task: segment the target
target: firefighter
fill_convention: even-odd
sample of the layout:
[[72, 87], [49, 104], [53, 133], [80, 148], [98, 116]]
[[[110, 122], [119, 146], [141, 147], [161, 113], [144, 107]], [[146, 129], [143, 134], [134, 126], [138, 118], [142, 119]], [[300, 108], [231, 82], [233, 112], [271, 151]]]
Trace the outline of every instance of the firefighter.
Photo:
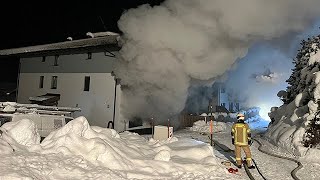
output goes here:
[[243, 149], [245, 153], [246, 157], [246, 161], [249, 168], [252, 169], [255, 167], [252, 165], [251, 152], [249, 146], [250, 144], [251, 146], [251, 134], [250, 129], [247, 123], [243, 122], [245, 118], [243, 114], [239, 113], [238, 115], [237, 113], [237, 122], [233, 124], [231, 133], [232, 139], [232, 143], [235, 147], [235, 149], [236, 163], [238, 168], [241, 168], [242, 163], [241, 154], [241, 149]]

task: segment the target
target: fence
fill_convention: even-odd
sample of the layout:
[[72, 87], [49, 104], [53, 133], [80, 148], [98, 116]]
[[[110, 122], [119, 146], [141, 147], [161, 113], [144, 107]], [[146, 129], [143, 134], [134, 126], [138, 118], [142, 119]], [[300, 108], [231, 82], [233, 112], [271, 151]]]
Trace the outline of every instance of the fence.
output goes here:
[[[179, 118], [180, 123], [180, 127], [184, 128], [185, 127], [192, 127], [194, 122], [201, 120], [205, 120], [205, 118], [204, 116], [192, 115], [185, 114], [181, 114]], [[206, 120], [208, 121], [210, 120], [210, 116], [209, 118], [208, 116]]]

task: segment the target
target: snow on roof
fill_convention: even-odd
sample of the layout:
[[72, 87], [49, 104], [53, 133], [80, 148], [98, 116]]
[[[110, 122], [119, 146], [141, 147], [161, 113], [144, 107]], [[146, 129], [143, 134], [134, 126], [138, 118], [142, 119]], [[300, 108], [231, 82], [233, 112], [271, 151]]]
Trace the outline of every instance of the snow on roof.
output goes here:
[[120, 35], [117, 33], [112, 32], [106, 31], [108, 32], [95, 32], [97, 33], [87, 32], [86, 34], [87, 36], [92, 38], [95, 37], [112, 36], [110, 35]]
[[36, 109], [41, 110], [64, 111], [71, 111], [69, 112], [81, 111], [81, 108], [75, 107], [66, 107], [50, 106], [46, 106], [35, 104], [22, 104], [14, 102], [0, 102], [0, 110], [8, 106], [11, 106], [17, 109], [23, 108], [26, 109]]
[[104, 35], [106, 36], [99, 36], [91, 38], [75, 40], [56, 43], [39, 45], [33, 46], [24, 47], [9, 49], [0, 50], [0, 56], [19, 55], [19, 56], [30, 55], [41, 55], [42, 53], [46, 53], [53, 52], [58, 54], [64, 50], [64, 51], [68, 50], [70, 54], [72, 50], [87, 49], [106, 49], [108, 45], [109, 46], [119, 47], [118, 42], [120, 35], [115, 33], [111, 34], [112, 33], [108, 33]]

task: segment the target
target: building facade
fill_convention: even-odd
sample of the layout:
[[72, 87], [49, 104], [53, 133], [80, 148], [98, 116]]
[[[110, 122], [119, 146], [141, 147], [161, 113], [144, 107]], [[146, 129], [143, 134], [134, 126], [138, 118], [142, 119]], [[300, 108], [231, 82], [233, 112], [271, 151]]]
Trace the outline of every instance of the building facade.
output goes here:
[[60, 98], [57, 104], [58, 106], [77, 107], [81, 108], [81, 112], [76, 112], [75, 116], [86, 116], [90, 125], [104, 127], [113, 127], [118, 131], [124, 130], [125, 126], [122, 121], [120, 109], [121, 91], [119, 80], [113, 72], [115, 62], [117, 58], [119, 47], [117, 41], [118, 35], [113, 34], [101, 37], [51, 44], [6, 50], [0, 50], [0, 56], [20, 56], [20, 66], [18, 84], [17, 103], [30, 103], [30, 99], [46, 94], [57, 94]]

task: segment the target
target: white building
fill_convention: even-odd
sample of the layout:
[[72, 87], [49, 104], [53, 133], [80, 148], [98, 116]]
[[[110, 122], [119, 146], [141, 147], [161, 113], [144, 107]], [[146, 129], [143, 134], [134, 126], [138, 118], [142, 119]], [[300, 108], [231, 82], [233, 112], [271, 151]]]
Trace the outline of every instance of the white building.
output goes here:
[[77, 112], [75, 116], [82, 115], [86, 117], [91, 125], [106, 127], [114, 121], [114, 128], [119, 131], [124, 130], [123, 120], [120, 113], [120, 109], [121, 91], [119, 81], [113, 73], [114, 63], [117, 59], [117, 55], [120, 48], [118, 44], [119, 35], [114, 33], [107, 33], [103, 36], [97, 36], [85, 39], [75, 40], [57, 43], [3, 50], [0, 50], [0, 56], [16, 56], [20, 57], [20, 66], [18, 82], [17, 103], [31, 103], [30, 99], [35, 101], [35, 97], [47, 94], [54, 94], [61, 97], [56, 105], [60, 106], [77, 107], [81, 108], [81, 112]]
[[[215, 83], [214, 86], [214, 90], [215, 88], [210, 104], [212, 107], [212, 111], [215, 112], [222, 112], [226, 111], [233, 112], [238, 112], [240, 109], [240, 104], [238, 100], [230, 97], [230, 95], [228, 91], [223, 83]], [[209, 106], [209, 110], [210, 112], [210, 108]]]

